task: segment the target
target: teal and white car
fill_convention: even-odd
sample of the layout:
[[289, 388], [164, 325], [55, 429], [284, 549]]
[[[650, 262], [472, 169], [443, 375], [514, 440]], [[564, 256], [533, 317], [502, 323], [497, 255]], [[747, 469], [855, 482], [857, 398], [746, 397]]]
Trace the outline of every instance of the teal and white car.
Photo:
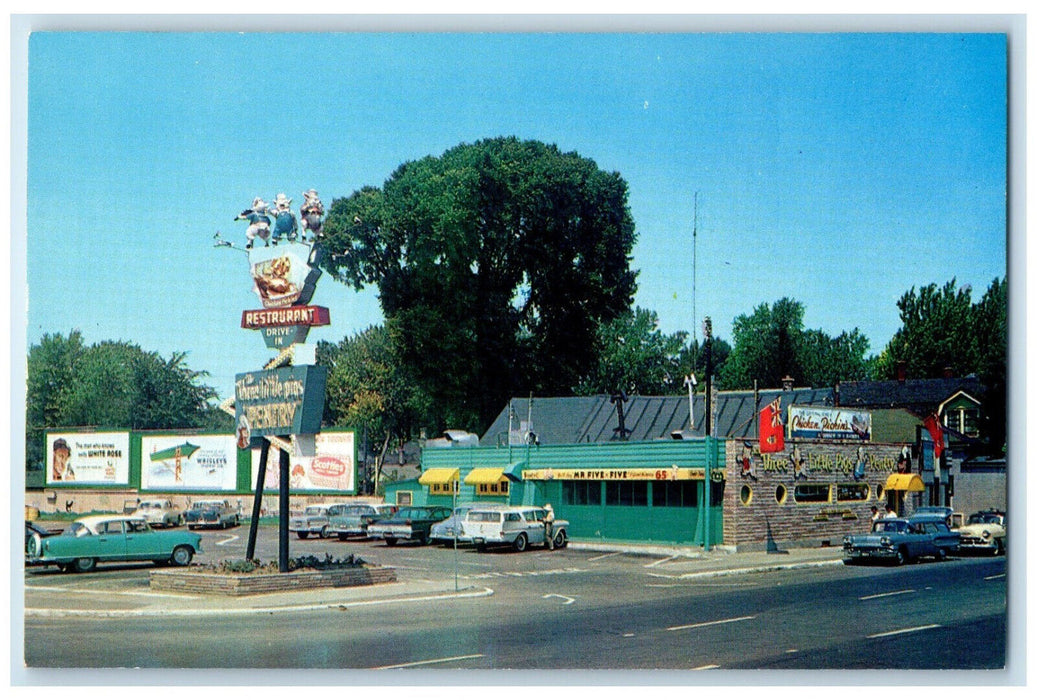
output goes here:
[[548, 511], [540, 507], [523, 507], [512, 506], [500, 508], [475, 508], [468, 512], [463, 523], [463, 536], [475, 544], [478, 551], [485, 551], [488, 546], [507, 545], [520, 552], [526, 550], [527, 546], [535, 544], [551, 549], [565, 547], [568, 542], [569, 521], [556, 518], [552, 523], [551, 538], [545, 536]]
[[195, 554], [202, 552], [200, 535], [180, 530], [157, 531], [152, 529], [143, 517], [130, 515], [113, 514], [82, 517], [75, 521], [61, 534], [44, 538], [35, 533], [26, 545], [26, 564], [41, 566], [54, 565], [61, 571], [87, 572], [93, 570], [99, 562], [152, 561], [156, 564], [189, 565]]

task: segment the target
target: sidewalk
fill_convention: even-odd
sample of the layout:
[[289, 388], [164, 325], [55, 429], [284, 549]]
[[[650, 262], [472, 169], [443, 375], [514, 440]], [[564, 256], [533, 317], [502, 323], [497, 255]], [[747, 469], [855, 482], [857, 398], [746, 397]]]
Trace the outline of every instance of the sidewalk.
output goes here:
[[[26, 600], [26, 616], [45, 617], [91, 616], [95, 617], [197, 616], [255, 614], [318, 609], [348, 609], [396, 603], [427, 603], [435, 600], [491, 597], [494, 591], [480, 582], [446, 580], [410, 579], [405, 578], [399, 582], [350, 588], [322, 588], [240, 597], [148, 592], [109, 597], [65, 596], [55, 599], [49, 596], [45, 606], [34, 605]], [[826, 566], [841, 564], [842, 549], [838, 547], [806, 548], [775, 552], [736, 552], [720, 549], [704, 552], [701, 547], [656, 546], [637, 544], [574, 542], [569, 543], [570, 549], [601, 553], [601, 558], [623, 555], [644, 557], [652, 565], [681, 563], [681, 569], [673, 578], [686, 579]]]

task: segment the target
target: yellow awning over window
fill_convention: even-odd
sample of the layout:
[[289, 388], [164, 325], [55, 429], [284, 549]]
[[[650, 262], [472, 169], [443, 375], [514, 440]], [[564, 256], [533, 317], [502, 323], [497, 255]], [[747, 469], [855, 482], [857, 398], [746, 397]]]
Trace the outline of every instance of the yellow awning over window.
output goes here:
[[464, 478], [464, 483], [477, 485], [484, 484], [495, 484], [505, 480], [503, 469], [495, 468], [475, 468]]
[[441, 468], [430, 468], [421, 474], [419, 478], [419, 483], [425, 485], [441, 485], [449, 484], [455, 481], [459, 478], [459, 469]]
[[906, 474], [894, 473], [889, 475], [884, 486], [885, 490], [902, 491], [916, 491], [920, 492], [925, 490], [924, 484], [921, 478], [916, 474]]

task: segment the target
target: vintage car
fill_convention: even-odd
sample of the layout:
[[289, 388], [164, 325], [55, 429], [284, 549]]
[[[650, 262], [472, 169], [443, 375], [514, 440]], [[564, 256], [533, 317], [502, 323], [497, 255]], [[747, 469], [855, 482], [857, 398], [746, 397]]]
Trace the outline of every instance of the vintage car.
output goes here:
[[293, 515], [289, 522], [289, 531], [295, 533], [299, 539], [305, 539], [310, 535], [315, 535], [324, 538], [329, 537], [331, 533], [329, 527], [329, 509], [347, 505], [343, 503], [333, 503], [331, 504], [315, 504], [307, 505], [301, 514]]
[[450, 517], [433, 525], [430, 531], [430, 539], [434, 542], [443, 543], [452, 545], [455, 541], [459, 544], [471, 544], [471, 538], [464, 533], [463, 524], [468, 512], [476, 508], [485, 508], [490, 509], [508, 507], [502, 504], [490, 503], [466, 503], [455, 507]]
[[199, 535], [182, 531], [160, 532], [152, 529], [144, 518], [132, 515], [110, 514], [83, 517], [75, 521], [61, 534], [45, 538], [35, 533], [27, 546], [27, 563], [44, 566], [55, 565], [62, 571], [86, 572], [95, 568], [98, 562], [117, 562], [150, 560], [157, 564], [172, 564], [186, 567], [201, 550]]
[[328, 510], [328, 536], [335, 536], [344, 541], [350, 536], [367, 537], [368, 525], [381, 519], [389, 518], [397, 512], [399, 506], [387, 504], [372, 504], [355, 503], [334, 506]]
[[988, 510], [974, 513], [969, 516], [966, 524], [956, 530], [961, 537], [959, 548], [962, 553], [986, 553], [996, 555], [1005, 554], [1007, 537], [1005, 513], [997, 510]]
[[26, 565], [34, 565], [29, 559], [29, 547], [31, 542], [37, 541], [43, 538], [48, 538], [62, 533], [62, 529], [49, 529], [42, 526], [35, 522], [25, 520], [25, 543]]
[[913, 562], [922, 557], [933, 557], [939, 560], [945, 559], [950, 554], [957, 553], [960, 538], [958, 533], [949, 529], [942, 514], [924, 514], [903, 518], [886, 518], [874, 522], [870, 534], [845, 535], [843, 542], [844, 563], [849, 564], [867, 560], [884, 560], [898, 565]]
[[225, 528], [239, 525], [239, 517], [237, 511], [231, 506], [227, 500], [211, 499], [193, 501], [183, 516], [189, 529], [205, 527]]
[[451, 513], [451, 509], [447, 507], [425, 506], [409, 506], [400, 508], [396, 513], [389, 517], [375, 522], [368, 526], [367, 533], [370, 538], [384, 540], [388, 546], [392, 546], [401, 540], [409, 540], [416, 541], [420, 544], [428, 544], [432, 525], [447, 518]]
[[477, 508], [469, 511], [463, 524], [465, 537], [470, 538], [480, 552], [492, 545], [509, 545], [517, 551], [523, 551], [531, 544], [542, 544], [549, 549], [565, 547], [568, 541], [568, 533], [569, 521], [557, 519], [552, 522], [552, 534], [549, 538], [545, 536], [546, 528], [545, 519], [548, 511], [544, 508], [529, 506], [512, 506], [504, 508]]
[[184, 523], [184, 515], [181, 510], [168, 499], [150, 499], [141, 501], [132, 514], [143, 517], [153, 527], [175, 527]]

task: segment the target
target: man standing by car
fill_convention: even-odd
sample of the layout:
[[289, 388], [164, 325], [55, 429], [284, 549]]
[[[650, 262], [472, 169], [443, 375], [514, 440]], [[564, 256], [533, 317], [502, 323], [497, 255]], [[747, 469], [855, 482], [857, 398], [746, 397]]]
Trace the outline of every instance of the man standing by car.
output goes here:
[[554, 535], [553, 528], [555, 517], [552, 505], [550, 503], [546, 503], [544, 507], [546, 512], [543, 519], [545, 530], [545, 543], [549, 548], [553, 548], [553, 539]]

